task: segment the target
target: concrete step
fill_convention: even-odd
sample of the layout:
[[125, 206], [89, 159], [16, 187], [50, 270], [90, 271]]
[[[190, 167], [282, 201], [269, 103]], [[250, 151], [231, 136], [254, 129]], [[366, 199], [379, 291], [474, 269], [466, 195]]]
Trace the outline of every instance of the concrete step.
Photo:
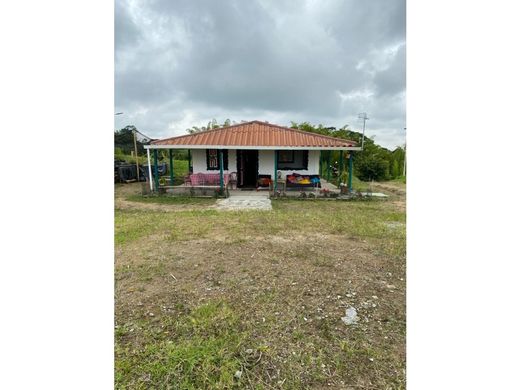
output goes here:
[[267, 194], [263, 196], [230, 196], [229, 198], [217, 200], [216, 206], [218, 210], [231, 210], [229, 211], [238, 210], [272, 210], [271, 200], [269, 198]]

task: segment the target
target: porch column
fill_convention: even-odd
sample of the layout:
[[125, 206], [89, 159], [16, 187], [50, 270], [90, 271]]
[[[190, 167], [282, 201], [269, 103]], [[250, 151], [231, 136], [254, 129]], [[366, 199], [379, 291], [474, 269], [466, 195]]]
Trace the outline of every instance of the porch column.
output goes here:
[[169, 149], [169, 154], [170, 172], [170, 185], [173, 186], [174, 184], [174, 173], [173, 168], [174, 170], [173, 159], [173, 150], [171, 149]]
[[331, 150], [327, 151], [327, 161], [326, 159], [327, 165], [326, 172], [327, 182], [330, 182], [330, 168], [331, 154]]
[[138, 153], [136, 137], [136, 129], [134, 129], [133, 134], [134, 143], [134, 147], [136, 162], [136, 168], [137, 182], [141, 181], [140, 180], [139, 169], [139, 164]]
[[320, 149], [319, 154], [319, 176], [321, 177], [323, 173], [322, 164], [323, 166], [322, 161], [322, 152]]
[[349, 192], [352, 192], [353, 188], [352, 187], [353, 167], [353, 155], [352, 150], [349, 154], [349, 167], [348, 184], [348, 188]]
[[224, 176], [223, 169], [224, 171], [223, 160], [223, 153], [222, 149], [219, 149], [219, 158], [220, 176], [220, 190], [222, 195], [224, 191]]
[[278, 155], [277, 150], [274, 150], [274, 177], [273, 186], [274, 194], [276, 194], [277, 189], [277, 185], [278, 177], [277, 179], [278, 163]]
[[153, 191], [152, 171], [151, 166], [150, 151], [151, 150], [147, 149], [147, 153], [148, 169], [148, 178], [150, 186], [150, 190]]
[[159, 185], [158, 163], [158, 150], [156, 149], [154, 149], [154, 173], [155, 187], [156, 191], [158, 191]]
[[343, 152], [341, 149], [339, 152], [339, 169], [338, 186], [339, 186], [341, 182], [341, 178], [343, 171]]

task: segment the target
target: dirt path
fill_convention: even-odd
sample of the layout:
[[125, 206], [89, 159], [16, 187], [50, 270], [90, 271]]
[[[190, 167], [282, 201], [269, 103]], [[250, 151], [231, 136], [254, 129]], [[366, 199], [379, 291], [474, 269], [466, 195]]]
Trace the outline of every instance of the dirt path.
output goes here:
[[380, 190], [384, 192], [389, 193], [390, 197], [389, 202], [395, 207], [397, 211], [402, 212], [406, 212], [406, 185], [404, 184], [388, 182], [373, 182], [372, 186], [374, 190]]
[[397, 195], [400, 195], [405, 196], [406, 194], [406, 187], [403, 185], [401, 185], [393, 183], [388, 183], [384, 182], [384, 183], [379, 182], [375, 182], [371, 185], [375, 188], [378, 188], [384, 190], [389, 191]]

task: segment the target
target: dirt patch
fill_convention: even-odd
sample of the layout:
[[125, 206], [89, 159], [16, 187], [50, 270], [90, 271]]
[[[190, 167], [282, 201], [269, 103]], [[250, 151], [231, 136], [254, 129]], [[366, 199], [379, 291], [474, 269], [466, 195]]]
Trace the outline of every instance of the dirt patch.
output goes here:
[[401, 212], [406, 212], [406, 184], [402, 183], [382, 182], [373, 182], [372, 185], [373, 189], [376, 189], [388, 192], [390, 193], [389, 203], [396, 211]]
[[406, 212], [406, 201], [404, 200], [395, 200], [390, 202], [395, 208], [397, 211], [402, 212]]
[[[361, 348], [365, 353], [369, 345], [387, 345], [390, 354], [384, 358], [404, 362], [404, 343], [391, 344], [388, 337], [401, 340], [403, 328], [390, 325], [389, 320], [404, 324], [405, 268], [377, 254], [368, 243], [338, 235], [311, 234], [288, 236], [258, 237], [244, 242], [232, 243], [225, 240], [205, 239], [167, 244], [160, 243], [160, 237], [142, 242], [136, 242], [116, 254], [117, 260], [116, 316], [118, 324], [146, 319], [153, 313], [153, 321], [158, 321], [165, 316], [181, 316], [187, 307], [196, 307], [208, 302], [223, 300], [231, 305], [248, 324], [252, 324], [250, 345], [266, 345], [270, 352], [255, 370], [264, 378], [289, 375], [285, 363], [296, 352], [322, 353], [326, 350], [342, 353], [340, 339], [358, 345], [357, 332], [361, 332], [368, 344]], [[354, 332], [340, 322], [346, 307], [357, 307], [361, 322]], [[331, 374], [329, 381], [336, 385], [349, 380], [349, 374], [342, 373]], [[298, 373], [298, 383], [310, 385], [315, 381], [303, 371]], [[132, 344], [137, 347], [147, 339], [133, 339]], [[274, 379], [269, 384], [275, 386], [279, 381]], [[313, 343], [312, 349], [304, 344]]]
[[[179, 371], [176, 356], [183, 361], [209, 355], [209, 359], [193, 366], [201, 369], [214, 357], [218, 364], [208, 367], [204, 375], [214, 375], [220, 367], [238, 367], [220, 376], [240, 388], [312, 389], [329, 388], [405, 388], [405, 244], [402, 232], [405, 220], [396, 205], [405, 197], [394, 194], [391, 200], [383, 202], [312, 202], [290, 201], [278, 202], [273, 212], [222, 213], [180, 213], [173, 216], [143, 212], [138, 210], [180, 211], [194, 205], [152, 205], [133, 202], [119, 203], [125, 207], [116, 226], [116, 234], [131, 232], [133, 239], [119, 240], [115, 250], [116, 381], [121, 388], [166, 388], [188, 380], [186, 371]], [[356, 324], [346, 325], [341, 319], [348, 307], [355, 307], [359, 319]], [[208, 313], [210, 321], [204, 322], [199, 313]], [[219, 347], [215, 352], [205, 352], [208, 347]], [[222, 356], [227, 356], [226, 365], [221, 364]], [[240, 369], [240, 381], [233, 376]], [[182, 351], [196, 355], [178, 355]]]
[[142, 194], [143, 186], [147, 184], [138, 182], [140, 183], [134, 182], [136, 183], [130, 183], [126, 184], [116, 183], [114, 189], [114, 197], [117, 198], [123, 198], [132, 195]]
[[401, 195], [402, 196], [406, 195], [406, 189], [405, 184], [387, 183], [375, 182], [373, 183], [372, 184], [373, 188], [376, 188], [384, 190], [389, 191], [397, 195]]

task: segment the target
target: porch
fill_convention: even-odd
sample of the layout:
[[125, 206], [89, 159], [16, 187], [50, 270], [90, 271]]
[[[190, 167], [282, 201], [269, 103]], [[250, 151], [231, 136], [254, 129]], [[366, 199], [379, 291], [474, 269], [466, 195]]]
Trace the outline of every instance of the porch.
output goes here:
[[[182, 196], [212, 197], [249, 196], [256, 196], [260, 197], [271, 196], [296, 197], [300, 197], [304, 194], [309, 197], [324, 197], [338, 195], [342, 192], [337, 186], [323, 178], [320, 178], [320, 187], [287, 187], [279, 182], [277, 190], [274, 189], [274, 183], [271, 182], [269, 186], [253, 188], [248, 187], [244, 188], [237, 188], [235, 183], [229, 181], [229, 175], [224, 175], [224, 185], [223, 193], [221, 193], [220, 178], [216, 181], [213, 179], [209, 182], [200, 181], [195, 184], [184, 178], [185, 182], [181, 184], [173, 185], [170, 184], [172, 179], [169, 177], [161, 176], [159, 180], [159, 186], [156, 192], [166, 194]], [[147, 180], [147, 193], [153, 192], [149, 186], [149, 182]]]

